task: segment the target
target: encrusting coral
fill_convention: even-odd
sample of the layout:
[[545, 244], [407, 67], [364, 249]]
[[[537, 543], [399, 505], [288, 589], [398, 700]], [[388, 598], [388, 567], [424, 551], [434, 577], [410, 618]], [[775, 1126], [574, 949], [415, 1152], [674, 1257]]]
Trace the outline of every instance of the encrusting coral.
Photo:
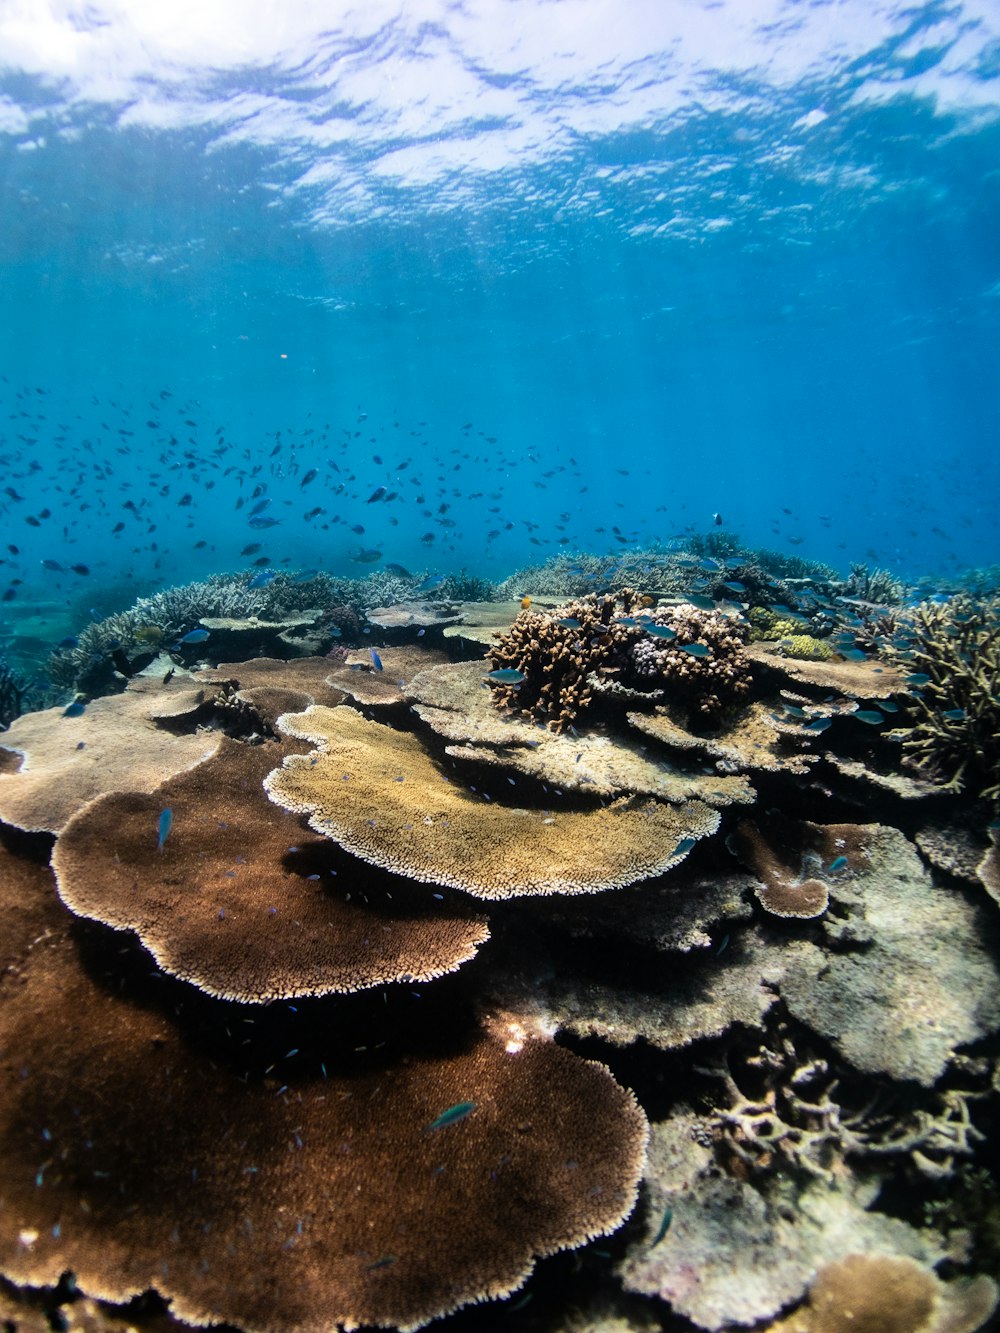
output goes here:
[[910, 1258], [884, 1254], [851, 1254], [820, 1269], [810, 1288], [808, 1302], [801, 1310], [771, 1326], [767, 1333], [976, 1333], [997, 1309], [997, 1284], [985, 1277], [943, 1283], [934, 1273]]

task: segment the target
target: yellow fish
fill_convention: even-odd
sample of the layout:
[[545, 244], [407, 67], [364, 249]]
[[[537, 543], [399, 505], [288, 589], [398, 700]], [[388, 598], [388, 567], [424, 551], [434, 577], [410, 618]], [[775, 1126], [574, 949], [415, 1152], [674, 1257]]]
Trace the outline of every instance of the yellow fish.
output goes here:
[[530, 609], [531, 603], [531, 599], [530, 595], [525, 595], [521, 600], [520, 605], [522, 610], [526, 610]]

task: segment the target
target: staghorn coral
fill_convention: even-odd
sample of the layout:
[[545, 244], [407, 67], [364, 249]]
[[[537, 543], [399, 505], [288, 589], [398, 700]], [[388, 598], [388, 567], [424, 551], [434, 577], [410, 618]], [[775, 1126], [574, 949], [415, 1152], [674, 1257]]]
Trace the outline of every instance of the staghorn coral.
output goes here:
[[488, 900], [532, 894], [597, 892], [624, 886], [668, 869], [686, 855], [682, 840], [710, 836], [718, 828], [719, 814], [697, 800], [674, 806], [625, 800], [591, 811], [556, 814], [505, 806], [461, 789], [445, 777], [415, 737], [366, 720], [350, 708], [314, 708], [278, 719], [284, 734], [316, 741], [321, 749], [313, 755], [293, 756], [266, 778], [265, 788], [276, 805], [308, 815], [311, 826], [363, 860], [419, 881], [455, 887]]
[[737, 1070], [730, 1050], [723, 1049], [695, 1070], [719, 1086], [709, 1115], [716, 1152], [723, 1168], [737, 1179], [758, 1179], [762, 1175], [790, 1172], [803, 1179], [811, 1177], [833, 1184], [844, 1176], [848, 1158], [871, 1166], [876, 1159], [900, 1159], [926, 1180], [947, 1183], [961, 1160], [969, 1161], [985, 1137], [972, 1123], [971, 1104], [986, 1097], [981, 1071], [971, 1070], [967, 1081], [978, 1086], [932, 1090], [917, 1099], [885, 1084], [872, 1095], [860, 1093], [858, 1083], [814, 1051], [803, 1051], [784, 1021], [750, 1055], [741, 1053]]
[[21, 678], [10, 666], [4, 658], [0, 657], [0, 732], [5, 731], [16, 718], [28, 710], [32, 702], [34, 693], [32, 683]]
[[912, 726], [899, 729], [895, 734], [902, 744], [904, 765], [955, 792], [970, 790], [984, 800], [1000, 803], [1000, 602], [978, 603], [961, 596], [945, 602], [923, 602], [915, 608], [906, 645], [895, 653], [913, 675], [928, 676], [927, 681], [911, 688], [908, 714], [915, 719]]
[[862, 563], [853, 563], [851, 567], [845, 590], [847, 595], [873, 605], [886, 607], [897, 606], [902, 602], [907, 593], [906, 585], [885, 569], [870, 569]]

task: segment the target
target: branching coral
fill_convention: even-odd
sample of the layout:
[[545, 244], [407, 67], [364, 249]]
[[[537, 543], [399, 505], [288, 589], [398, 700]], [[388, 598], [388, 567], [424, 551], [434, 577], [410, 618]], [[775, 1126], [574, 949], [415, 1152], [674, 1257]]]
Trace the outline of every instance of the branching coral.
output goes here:
[[595, 691], [590, 675], [619, 679], [629, 670], [632, 648], [641, 634], [631, 615], [639, 606], [640, 596], [629, 588], [616, 595], [589, 595], [562, 607], [557, 615], [525, 610], [506, 633], [498, 636], [490, 654], [495, 668], [518, 672], [521, 679], [511, 683], [493, 682], [494, 702], [545, 723], [558, 734], [573, 724], [590, 705]]
[[490, 654], [496, 669], [518, 672], [519, 680], [493, 682], [495, 703], [543, 722], [558, 733], [573, 725], [591, 704], [596, 692], [617, 685], [664, 699], [705, 724], [714, 724], [727, 707], [742, 700], [749, 690], [750, 669], [742, 650], [748, 633], [742, 620], [687, 605], [650, 609], [651, 600], [626, 587], [619, 594], [589, 595], [547, 614], [524, 611], [505, 634], [498, 636]]
[[0, 731], [7, 729], [13, 720], [26, 711], [26, 702], [31, 690], [31, 684], [19, 677], [4, 659], [0, 657]]
[[[664, 690], [666, 702], [686, 711], [690, 720], [709, 725], [715, 725], [727, 709], [742, 702], [749, 692], [751, 677], [749, 663], [743, 651], [748, 635], [746, 624], [737, 618], [685, 604], [677, 607], [657, 609], [632, 652], [636, 673], [644, 681]], [[667, 640], [656, 636], [656, 627], [672, 631], [676, 637]]]
[[870, 569], [862, 563], [851, 564], [850, 575], [846, 585], [849, 596], [880, 606], [896, 606], [902, 602], [906, 594], [906, 585], [885, 569]]
[[987, 1094], [980, 1088], [953, 1088], [928, 1092], [919, 1103], [901, 1111], [890, 1091], [879, 1091], [860, 1104], [851, 1105], [841, 1090], [841, 1080], [825, 1059], [799, 1053], [787, 1027], [781, 1025], [769, 1043], [763, 1041], [755, 1054], [746, 1058], [739, 1074], [733, 1072], [731, 1057], [723, 1052], [711, 1063], [698, 1067], [698, 1072], [720, 1082], [723, 1104], [711, 1113], [717, 1151], [724, 1168], [739, 1179], [785, 1169], [831, 1181], [842, 1174], [847, 1158], [895, 1158], [907, 1160], [920, 1176], [934, 1181], [949, 1179], [959, 1159], [969, 1159], [984, 1136], [972, 1122], [970, 1106]]
[[916, 719], [913, 725], [896, 733], [902, 742], [904, 764], [925, 777], [934, 779], [953, 791], [973, 790], [980, 798], [1000, 802], [1000, 602], [978, 603], [960, 596], [943, 603], [925, 602], [916, 607], [906, 648], [897, 653], [919, 680], [913, 683], [909, 713]]

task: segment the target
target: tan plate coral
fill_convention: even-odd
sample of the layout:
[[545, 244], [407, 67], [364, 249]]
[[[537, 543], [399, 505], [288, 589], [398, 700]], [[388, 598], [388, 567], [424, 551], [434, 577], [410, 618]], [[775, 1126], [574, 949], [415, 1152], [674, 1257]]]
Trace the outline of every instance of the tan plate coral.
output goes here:
[[450, 782], [413, 735], [370, 722], [349, 708], [314, 708], [278, 720], [285, 734], [310, 740], [320, 747], [314, 755], [293, 756], [266, 778], [265, 787], [273, 802], [309, 816], [310, 825], [365, 861], [423, 882], [448, 885], [489, 900], [544, 893], [592, 893], [629, 884], [664, 871], [683, 857], [696, 840], [716, 832], [719, 814], [697, 800], [676, 807], [650, 802], [623, 801], [593, 810], [555, 814], [492, 803]]
[[203, 701], [204, 693], [184, 684], [174, 689], [164, 685], [154, 693], [128, 690], [122, 695], [94, 700], [79, 716], [66, 716], [62, 707], [23, 715], [2, 735], [2, 747], [23, 756], [19, 770], [0, 773], [0, 820], [27, 830], [58, 832], [73, 814], [95, 796], [115, 790], [151, 791], [169, 776], [193, 767], [216, 753], [222, 734], [173, 734], [155, 723], [158, 706], [166, 705], [168, 712], [195, 710]]

